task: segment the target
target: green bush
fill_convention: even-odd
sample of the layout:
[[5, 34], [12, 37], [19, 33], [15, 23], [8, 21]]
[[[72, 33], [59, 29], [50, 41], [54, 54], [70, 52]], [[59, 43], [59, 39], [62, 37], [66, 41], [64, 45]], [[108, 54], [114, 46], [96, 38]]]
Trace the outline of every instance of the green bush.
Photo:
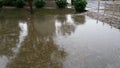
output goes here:
[[73, 3], [74, 7], [77, 12], [81, 12], [85, 11], [85, 8], [87, 4], [86, 0], [74, 0]]
[[56, 0], [56, 4], [58, 8], [65, 8], [67, 5], [67, 1], [65, 0]]
[[3, 0], [4, 7], [5, 6], [15, 6], [15, 1], [17, 0]]
[[4, 1], [0, 0], [0, 8], [2, 8], [3, 4], [3, 2]]
[[15, 5], [17, 8], [23, 8], [25, 5], [25, 1], [23, 0], [16, 0]]
[[45, 0], [35, 0], [34, 3], [34, 4], [36, 8], [40, 8], [44, 7], [46, 3], [45, 4]]

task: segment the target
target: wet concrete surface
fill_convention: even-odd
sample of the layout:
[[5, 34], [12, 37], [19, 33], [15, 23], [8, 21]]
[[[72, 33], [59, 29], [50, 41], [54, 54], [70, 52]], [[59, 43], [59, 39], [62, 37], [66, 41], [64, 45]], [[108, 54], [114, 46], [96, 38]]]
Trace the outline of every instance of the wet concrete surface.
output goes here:
[[66, 15], [48, 15], [30, 16], [26, 18], [22, 17], [4, 17], [0, 18], [0, 68], [119, 68], [120, 66], [120, 30], [113, 27], [103, 22], [98, 21], [89, 17], [84, 15], [74, 14], [68, 14]]

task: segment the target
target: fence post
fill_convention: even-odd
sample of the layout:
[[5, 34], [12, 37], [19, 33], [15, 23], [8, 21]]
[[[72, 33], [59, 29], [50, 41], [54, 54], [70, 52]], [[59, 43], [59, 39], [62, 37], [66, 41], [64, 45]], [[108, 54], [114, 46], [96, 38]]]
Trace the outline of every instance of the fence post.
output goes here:
[[100, 4], [100, 0], [98, 0], [98, 12], [99, 14]]
[[105, 0], [104, 7], [104, 13], [105, 15], [106, 7], [106, 2]]

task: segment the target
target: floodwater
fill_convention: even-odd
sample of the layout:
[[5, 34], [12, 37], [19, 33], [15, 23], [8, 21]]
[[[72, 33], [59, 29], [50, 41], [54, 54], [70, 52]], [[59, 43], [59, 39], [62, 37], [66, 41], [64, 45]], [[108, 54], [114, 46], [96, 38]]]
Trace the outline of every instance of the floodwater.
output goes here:
[[0, 18], [0, 68], [119, 68], [120, 66], [120, 30], [117, 29], [103, 22], [98, 21], [87, 16], [75, 14], [70, 14], [66, 15], [43, 15], [37, 16], [19, 17], [5, 17], [5, 16]]

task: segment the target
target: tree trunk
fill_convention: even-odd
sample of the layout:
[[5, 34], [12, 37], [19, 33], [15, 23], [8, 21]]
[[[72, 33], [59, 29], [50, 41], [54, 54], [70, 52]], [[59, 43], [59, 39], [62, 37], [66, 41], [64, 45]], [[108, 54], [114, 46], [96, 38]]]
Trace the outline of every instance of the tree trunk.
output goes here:
[[28, 0], [29, 5], [30, 9], [30, 14], [33, 14], [33, 5], [32, 4], [33, 0]]

